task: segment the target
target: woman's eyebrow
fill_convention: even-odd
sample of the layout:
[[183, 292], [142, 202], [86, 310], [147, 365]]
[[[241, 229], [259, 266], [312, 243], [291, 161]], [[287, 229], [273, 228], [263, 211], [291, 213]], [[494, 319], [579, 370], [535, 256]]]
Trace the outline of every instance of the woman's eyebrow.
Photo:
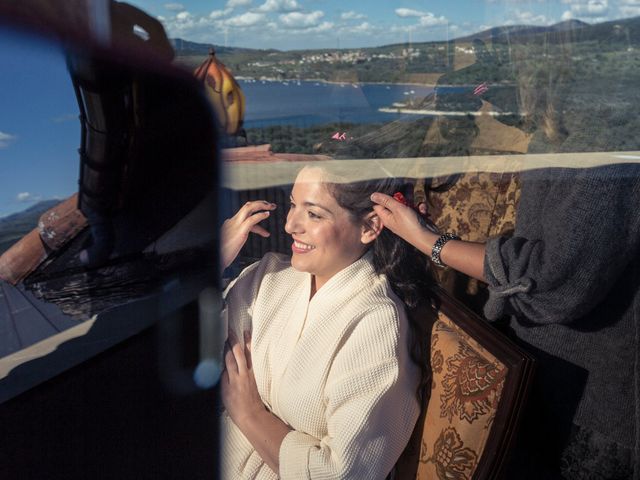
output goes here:
[[[306, 207], [316, 207], [321, 209], [327, 212], [333, 216], [335, 216], [334, 215], [333, 211], [326, 207], [322, 206], [322, 205], [307, 201], [305, 201], [301, 204]], [[292, 195], [290, 195], [290, 201], [294, 203], [295, 203], [295, 201]]]

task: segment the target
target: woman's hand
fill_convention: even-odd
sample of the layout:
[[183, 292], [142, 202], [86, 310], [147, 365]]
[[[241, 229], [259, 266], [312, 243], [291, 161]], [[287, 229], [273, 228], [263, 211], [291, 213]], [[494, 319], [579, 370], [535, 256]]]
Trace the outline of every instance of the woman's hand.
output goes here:
[[244, 341], [240, 342], [231, 329], [230, 331], [225, 354], [225, 370], [221, 377], [221, 391], [223, 404], [227, 412], [236, 425], [242, 427], [266, 410], [259, 394], [253, 371], [251, 359], [251, 338], [247, 331], [244, 335]]
[[[430, 230], [420, 223], [417, 212], [397, 201], [390, 196], [377, 192], [371, 195], [371, 200], [377, 204], [373, 207], [385, 226], [397, 235], [427, 255], [431, 256], [433, 246], [440, 235]], [[440, 253], [441, 261], [452, 268], [481, 281], [486, 282], [484, 275], [485, 244], [454, 240], [447, 243]]]
[[277, 208], [275, 204], [264, 201], [247, 202], [232, 218], [226, 220], [223, 224], [221, 232], [221, 263], [222, 269], [227, 268], [235, 259], [246, 242], [251, 231], [265, 238], [270, 236], [269, 232], [258, 224], [263, 220], [269, 217], [271, 211]]
[[384, 226], [403, 239], [425, 253], [430, 254], [430, 248], [438, 237], [438, 235], [430, 231], [421, 224], [417, 212], [388, 195], [380, 193], [372, 193], [371, 200], [378, 205], [374, 205], [374, 210], [381, 220]]
[[273, 472], [279, 473], [279, 453], [282, 442], [292, 429], [279, 418], [267, 410], [259, 394], [252, 367], [251, 352], [251, 338], [247, 331], [244, 335], [244, 342], [240, 342], [230, 329], [225, 361], [226, 368], [221, 377], [221, 397], [226, 410], [231, 419], [253, 446], [261, 457]]

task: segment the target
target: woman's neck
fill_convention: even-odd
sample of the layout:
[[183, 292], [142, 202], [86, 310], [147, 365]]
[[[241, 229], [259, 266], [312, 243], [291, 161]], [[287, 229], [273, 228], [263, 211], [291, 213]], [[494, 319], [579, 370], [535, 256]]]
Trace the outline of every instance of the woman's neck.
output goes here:
[[316, 293], [320, 286], [318, 286], [316, 277], [315, 275], [311, 275], [311, 284], [310, 295], [309, 300], [311, 300]]

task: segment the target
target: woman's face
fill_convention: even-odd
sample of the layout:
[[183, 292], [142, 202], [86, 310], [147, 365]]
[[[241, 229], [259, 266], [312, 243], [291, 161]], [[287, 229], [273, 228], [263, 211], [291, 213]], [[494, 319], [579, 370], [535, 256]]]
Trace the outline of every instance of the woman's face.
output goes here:
[[306, 167], [297, 176], [291, 195], [291, 204], [284, 230], [293, 237], [292, 252], [292, 266], [297, 270], [310, 273], [315, 276], [315, 288], [318, 289], [334, 275], [360, 258], [367, 247], [363, 242], [364, 226], [353, 223], [350, 217], [348, 211], [340, 207], [323, 182], [323, 172], [320, 168]]

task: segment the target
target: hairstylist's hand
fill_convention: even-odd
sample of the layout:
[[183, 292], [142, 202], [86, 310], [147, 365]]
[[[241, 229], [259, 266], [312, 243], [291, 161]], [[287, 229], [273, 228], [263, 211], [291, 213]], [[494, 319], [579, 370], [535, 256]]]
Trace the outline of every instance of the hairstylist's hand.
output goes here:
[[224, 406], [227, 412], [236, 425], [241, 426], [246, 422], [263, 412], [265, 408], [258, 391], [253, 371], [251, 357], [251, 338], [249, 333], [245, 331], [243, 341], [239, 340], [230, 329], [225, 356], [225, 370], [221, 377], [221, 395]]
[[423, 251], [423, 244], [425, 235], [430, 236], [434, 234], [421, 225], [418, 215], [413, 209], [399, 202], [392, 197], [388, 195], [376, 192], [371, 195], [371, 200], [375, 203], [374, 210], [381, 220], [384, 226], [403, 239], [414, 246]]
[[269, 217], [271, 211], [277, 208], [275, 204], [260, 200], [262, 201], [256, 201], [248, 202], [231, 218], [226, 220], [223, 224], [221, 232], [221, 265], [223, 269], [227, 268], [235, 259], [246, 242], [251, 231], [265, 238], [270, 236], [269, 232], [258, 224]]

